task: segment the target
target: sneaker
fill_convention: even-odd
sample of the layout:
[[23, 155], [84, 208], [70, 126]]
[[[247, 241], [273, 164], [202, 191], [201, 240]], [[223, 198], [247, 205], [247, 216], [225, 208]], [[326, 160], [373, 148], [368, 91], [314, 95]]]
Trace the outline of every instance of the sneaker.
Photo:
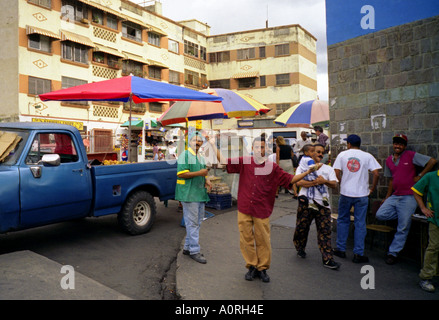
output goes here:
[[346, 258], [346, 254], [345, 251], [341, 251], [337, 249], [334, 249], [333, 252], [333, 254], [341, 258]]
[[204, 256], [200, 253], [195, 253], [197, 254], [190, 254], [190, 257], [194, 260], [200, 263], [205, 264], [207, 263], [207, 261]]
[[340, 264], [336, 262], [332, 259], [328, 259], [330, 260], [323, 261], [323, 266], [330, 269], [337, 270], [340, 266]]
[[190, 251], [188, 250], [183, 249], [183, 255], [190, 255]]
[[251, 281], [259, 275], [259, 271], [253, 266], [250, 266], [248, 271], [245, 275], [245, 280], [250, 281]]
[[259, 276], [263, 282], [270, 282], [270, 278], [266, 272], [266, 270], [263, 270], [259, 272]]
[[303, 249], [299, 249], [297, 253], [298, 256], [302, 258], [306, 258], [306, 253]]
[[388, 254], [385, 260], [385, 263], [391, 265], [395, 264], [397, 261], [397, 257], [393, 255], [389, 254]]
[[369, 260], [367, 256], [360, 255], [358, 254], [354, 254], [353, 260], [351, 260], [355, 263], [365, 263], [369, 262]]
[[420, 287], [425, 291], [429, 292], [433, 292], [435, 291], [435, 287], [434, 286], [430, 280], [421, 280], [419, 283]]

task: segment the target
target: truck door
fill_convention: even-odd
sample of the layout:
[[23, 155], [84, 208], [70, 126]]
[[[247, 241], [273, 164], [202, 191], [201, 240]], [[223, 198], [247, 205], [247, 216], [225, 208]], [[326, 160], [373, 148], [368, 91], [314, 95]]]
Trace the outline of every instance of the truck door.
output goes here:
[[[37, 133], [31, 147], [20, 167], [20, 191], [21, 213], [20, 224], [26, 226], [42, 224], [64, 220], [77, 217], [83, 217], [89, 212], [92, 201], [92, 191], [90, 171], [82, 158], [78, 156], [78, 147], [70, 132]], [[44, 154], [58, 154], [62, 160], [59, 166], [42, 165], [41, 160]]]

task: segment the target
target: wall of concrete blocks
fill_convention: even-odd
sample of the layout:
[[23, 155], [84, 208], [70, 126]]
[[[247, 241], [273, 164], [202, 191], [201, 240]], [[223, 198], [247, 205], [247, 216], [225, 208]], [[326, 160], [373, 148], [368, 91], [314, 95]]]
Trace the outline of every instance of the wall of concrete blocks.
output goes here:
[[[397, 133], [407, 134], [409, 143], [407, 148], [438, 159], [439, 154], [439, 16], [426, 19], [390, 28], [335, 44], [328, 47], [329, 100], [330, 108], [331, 158], [333, 162], [339, 152], [346, 149], [345, 137], [350, 134], [358, 134], [362, 139], [362, 149], [374, 155], [384, 168], [385, 159], [392, 153], [392, 137]], [[378, 187], [372, 198], [381, 199], [386, 195], [388, 181], [381, 175]], [[339, 194], [335, 191], [332, 198], [334, 212], [336, 211]]]

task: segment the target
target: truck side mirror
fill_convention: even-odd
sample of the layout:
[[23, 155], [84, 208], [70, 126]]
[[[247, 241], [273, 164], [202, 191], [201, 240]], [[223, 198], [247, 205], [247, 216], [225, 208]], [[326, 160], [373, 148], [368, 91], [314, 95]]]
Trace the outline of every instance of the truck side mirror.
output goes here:
[[42, 156], [41, 163], [44, 165], [56, 166], [59, 166], [61, 162], [60, 157], [58, 154], [46, 154]]

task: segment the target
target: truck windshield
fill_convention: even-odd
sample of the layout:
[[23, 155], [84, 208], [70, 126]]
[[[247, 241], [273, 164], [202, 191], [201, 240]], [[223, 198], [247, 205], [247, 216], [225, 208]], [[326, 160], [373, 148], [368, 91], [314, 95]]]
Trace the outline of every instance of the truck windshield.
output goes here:
[[0, 165], [14, 165], [17, 161], [21, 154], [29, 136], [29, 131], [18, 130], [6, 128], [1, 128], [0, 133]]

